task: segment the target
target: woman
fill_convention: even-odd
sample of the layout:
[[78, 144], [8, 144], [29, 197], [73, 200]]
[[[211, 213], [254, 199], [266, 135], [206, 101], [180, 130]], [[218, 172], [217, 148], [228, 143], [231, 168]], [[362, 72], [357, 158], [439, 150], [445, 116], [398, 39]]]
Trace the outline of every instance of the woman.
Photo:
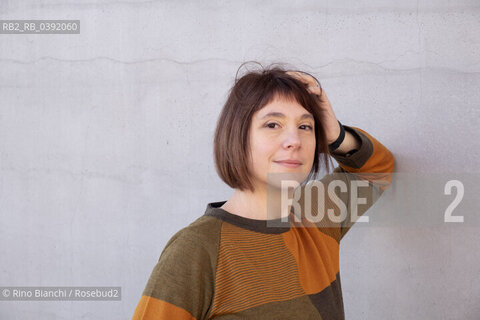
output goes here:
[[[152, 273], [134, 314], [133, 319], [344, 319], [344, 313], [339, 270], [339, 242], [352, 225], [373, 203], [389, 185], [394, 166], [392, 153], [362, 129], [342, 125], [336, 118], [326, 94], [312, 75], [296, 71], [287, 71], [275, 65], [259, 71], [250, 71], [235, 82], [218, 120], [214, 143], [214, 152], [217, 171], [222, 180], [236, 190], [228, 201], [209, 203], [203, 216], [176, 233], [167, 243]], [[334, 171], [321, 179], [322, 185], [311, 188], [304, 184], [293, 194], [291, 190], [285, 191], [282, 181], [286, 177], [299, 183], [315, 178], [323, 164], [328, 172], [330, 155], [340, 164]], [[285, 193], [289, 202], [285, 205]]]

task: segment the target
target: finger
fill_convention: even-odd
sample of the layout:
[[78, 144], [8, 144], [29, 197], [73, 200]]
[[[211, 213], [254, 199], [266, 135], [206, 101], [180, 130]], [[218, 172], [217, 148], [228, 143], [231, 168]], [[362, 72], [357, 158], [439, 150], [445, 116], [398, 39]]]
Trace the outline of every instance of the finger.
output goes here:
[[315, 78], [307, 73], [306, 73], [299, 71], [287, 71], [286, 73], [294, 77], [310, 86], [319, 86], [319, 85]]
[[322, 96], [322, 92], [323, 90], [317, 86], [316, 85], [314, 86], [308, 86], [307, 90], [311, 93], [318, 96], [319, 97], [320, 97]]
[[311, 77], [309, 77], [302, 73], [297, 71], [287, 71], [286, 73], [290, 75], [304, 83], [309, 85], [313, 85], [315, 82], [316, 81], [312, 81]]
[[297, 71], [287, 71], [286, 73], [290, 75], [304, 84], [308, 88], [306, 88], [310, 93], [315, 95], [322, 99], [323, 91], [316, 79], [312, 76], [308, 74]]

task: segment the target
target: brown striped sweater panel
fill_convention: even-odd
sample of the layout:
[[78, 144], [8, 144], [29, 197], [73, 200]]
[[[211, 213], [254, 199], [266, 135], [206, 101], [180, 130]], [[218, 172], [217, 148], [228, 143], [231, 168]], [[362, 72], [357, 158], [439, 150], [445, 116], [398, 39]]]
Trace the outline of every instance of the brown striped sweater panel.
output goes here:
[[[230, 213], [220, 208], [226, 201], [209, 203], [204, 214], [189, 225], [176, 233], [168, 242], [155, 266], [133, 315], [133, 319], [153, 320], [190, 319], [311, 319], [336, 320], [345, 318], [339, 270], [339, 243], [356, 220], [352, 219], [351, 181], [367, 181], [368, 186], [357, 189], [356, 197], [367, 199], [365, 204], [356, 205], [355, 216], [361, 216], [390, 185], [394, 166], [394, 157], [388, 149], [367, 133], [359, 128], [343, 126], [362, 142], [359, 149], [346, 155], [332, 155], [340, 165], [331, 173], [319, 180], [326, 185], [335, 179], [341, 179], [348, 188], [345, 192], [339, 192], [338, 196], [347, 208], [347, 219], [337, 222], [327, 219], [317, 222], [306, 221], [303, 204], [299, 212], [290, 212], [301, 218], [301, 222], [274, 227], [266, 224], [274, 220], [255, 220]], [[324, 196], [324, 212], [331, 210], [337, 214], [340, 209], [337, 203]], [[312, 215], [318, 214], [318, 189], [311, 207]], [[299, 204], [304, 202], [303, 192]]]

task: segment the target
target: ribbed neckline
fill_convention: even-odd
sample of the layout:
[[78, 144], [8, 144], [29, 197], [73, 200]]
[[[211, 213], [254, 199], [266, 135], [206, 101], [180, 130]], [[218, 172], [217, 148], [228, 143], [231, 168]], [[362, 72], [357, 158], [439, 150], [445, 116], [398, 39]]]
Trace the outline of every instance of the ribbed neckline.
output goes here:
[[267, 234], [280, 234], [286, 232], [290, 230], [290, 221], [282, 222], [281, 218], [264, 220], [253, 219], [233, 214], [221, 208], [220, 207], [227, 202], [225, 201], [216, 202], [208, 203], [206, 210], [204, 215], [211, 216], [215, 217], [229, 223], [244, 229]]

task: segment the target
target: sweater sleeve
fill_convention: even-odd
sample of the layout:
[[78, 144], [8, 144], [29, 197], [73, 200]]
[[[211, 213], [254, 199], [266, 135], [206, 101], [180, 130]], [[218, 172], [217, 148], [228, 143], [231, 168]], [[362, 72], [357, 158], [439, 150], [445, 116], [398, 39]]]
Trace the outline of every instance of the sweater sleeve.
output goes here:
[[213, 290], [214, 276], [211, 256], [198, 240], [190, 237], [186, 237], [178, 233], [169, 240], [153, 270], [133, 315], [133, 320], [184, 320], [197, 320], [205, 318], [213, 297]]
[[[394, 157], [388, 149], [365, 131], [355, 127], [344, 126], [345, 130], [353, 134], [360, 143], [359, 149], [343, 155], [332, 153], [333, 158], [340, 164], [332, 172], [316, 182], [321, 182], [322, 188], [316, 188], [308, 189], [310, 197], [305, 197], [305, 187], [301, 187], [300, 203], [302, 217], [307, 213], [311, 217], [323, 216], [323, 219], [314, 222], [317, 227], [321, 228], [323, 232], [334, 238], [339, 242], [345, 235], [351, 227], [377, 200], [390, 185], [392, 181], [392, 175], [394, 168]], [[306, 206], [306, 201], [311, 201], [311, 205]]]

